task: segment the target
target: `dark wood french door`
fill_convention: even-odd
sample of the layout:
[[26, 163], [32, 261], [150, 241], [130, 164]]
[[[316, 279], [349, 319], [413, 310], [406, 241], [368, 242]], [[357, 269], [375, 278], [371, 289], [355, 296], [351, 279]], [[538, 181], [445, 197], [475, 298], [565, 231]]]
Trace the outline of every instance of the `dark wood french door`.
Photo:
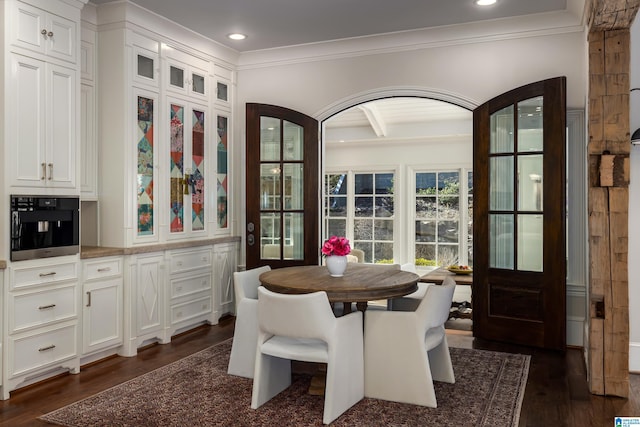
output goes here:
[[320, 250], [319, 241], [319, 176], [318, 121], [301, 113], [285, 108], [272, 105], [248, 103], [246, 109], [246, 263], [247, 269], [269, 264], [272, 268], [289, 266], [317, 264]]
[[474, 110], [474, 193], [473, 222], [474, 242], [473, 331], [475, 337], [552, 349], [564, 350], [566, 343], [566, 132], [566, 78], [560, 77], [529, 84], [496, 97]]

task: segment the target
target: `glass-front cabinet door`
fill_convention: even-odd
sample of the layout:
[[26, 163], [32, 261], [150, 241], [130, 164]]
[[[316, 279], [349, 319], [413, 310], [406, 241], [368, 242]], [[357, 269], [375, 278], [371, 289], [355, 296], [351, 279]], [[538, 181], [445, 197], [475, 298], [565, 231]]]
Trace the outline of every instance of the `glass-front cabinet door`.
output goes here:
[[157, 119], [158, 99], [155, 93], [139, 90], [135, 98], [137, 110], [135, 157], [137, 165], [136, 184], [136, 240], [157, 240], [158, 235], [157, 206], [157, 190], [154, 184], [157, 182], [156, 169], [158, 155], [157, 144], [157, 131], [156, 127]]
[[274, 267], [317, 263], [319, 251], [318, 240], [318, 221], [317, 122], [309, 117], [279, 107], [248, 103], [247, 113], [247, 266], [270, 264]]
[[176, 100], [170, 100], [168, 117], [169, 125], [169, 201], [168, 205], [169, 217], [169, 237], [184, 237], [189, 235], [206, 233], [207, 227], [206, 191], [209, 185], [206, 175], [206, 158], [208, 149], [207, 144], [209, 132], [208, 125], [208, 113], [205, 107], [191, 104]]

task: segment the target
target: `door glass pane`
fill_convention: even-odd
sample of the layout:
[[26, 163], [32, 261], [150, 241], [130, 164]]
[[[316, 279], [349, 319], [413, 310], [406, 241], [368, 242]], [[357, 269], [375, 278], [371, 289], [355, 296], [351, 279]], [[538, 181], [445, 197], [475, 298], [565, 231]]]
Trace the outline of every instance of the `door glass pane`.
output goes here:
[[170, 84], [177, 87], [183, 88], [184, 86], [184, 70], [181, 69], [173, 66], [170, 66]]
[[539, 96], [518, 103], [518, 152], [537, 151], [543, 151], [543, 97]]
[[490, 256], [489, 262], [491, 268], [514, 269], [514, 238], [513, 234], [514, 228], [514, 216], [510, 214], [489, 214], [489, 240]]
[[280, 259], [280, 246], [281, 236], [280, 223], [281, 217], [279, 213], [260, 213], [261, 247], [261, 259]]
[[299, 161], [303, 160], [303, 148], [304, 144], [303, 133], [303, 128], [296, 124], [285, 121], [283, 123], [283, 161]]
[[285, 241], [283, 255], [284, 259], [288, 259], [299, 260], [304, 259], [304, 213], [284, 213]]
[[260, 204], [261, 210], [281, 210], [281, 185], [280, 178], [281, 172], [279, 163], [267, 163], [261, 165], [261, 200]]
[[192, 74], [192, 91], [204, 95], [205, 91], [205, 78], [204, 76], [193, 73]]
[[280, 161], [280, 120], [270, 117], [261, 116], [260, 121], [261, 137], [260, 146], [260, 161]]
[[528, 155], [524, 156], [520, 155], [518, 159], [518, 209], [528, 211], [542, 211], [543, 191], [543, 155]]
[[183, 183], [184, 173], [184, 107], [176, 104], [171, 104], [170, 107], [170, 232], [180, 232], [184, 231], [184, 206], [183, 197], [184, 187]]
[[137, 75], [148, 78], [153, 80], [154, 72], [154, 60], [139, 54], [137, 56]]
[[539, 272], [543, 271], [543, 215], [534, 214], [520, 214], [518, 217], [518, 262], [517, 266], [518, 270], [535, 271]]
[[514, 210], [514, 190], [513, 185], [514, 163], [512, 156], [502, 156], [500, 157], [491, 157], [489, 160], [490, 188], [489, 193], [490, 201], [489, 205], [491, 210]]
[[190, 183], [192, 198], [192, 220], [191, 229], [194, 231], [202, 231], [205, 227], [205, 204], [204, 157], [204, 151], [205, 117], [205, 113], [201, 111], [193, 110], [192, 115], [192, 166]]
[[143, 96], [138, 96], [137, 103], [137, 114], [138, 130], [137, 137], [138, 141], [137, 146], [137, 195], [138, 221], [137, 230], [139, 236], [146, 236], [153, 235], [154, 231], [154, 208], [153, 204], [154, 200], [153, 181], [154, 175], [154, 100]]
[[284, 196], [285, 204], [283, 208], [286, 210], [295, 210], [304, 209], [303, 196], [304, 198], [303, 173], [303, 165], [298, 163], [294, 164], [284, 164], [284, 171], [283, 178], [285, 183], [284, 188]]
[[513, 104], [492, 114], [490, 120], [490, 153], [512, 153], [514, 150], [514, 109]]

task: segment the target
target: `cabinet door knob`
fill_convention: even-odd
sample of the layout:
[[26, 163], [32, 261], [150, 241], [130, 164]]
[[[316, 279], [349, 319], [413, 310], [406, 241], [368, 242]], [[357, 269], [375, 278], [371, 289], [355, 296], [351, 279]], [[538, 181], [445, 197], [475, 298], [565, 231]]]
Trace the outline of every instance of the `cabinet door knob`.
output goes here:
[[48, 304], [50, 305], [38, 306], [39, 310], [44, 310], [54, 308], [56, 307], [56, 304]]
[[46, 165], [45, 163], [41, 163], [42, 173], [41, 180], [45, 180], [46, 176]]
[[41, 32], [42, 35], [47, 35], [47, 31], [46, 29], [42, 29]]
[[43, 347], [38, 349], [39, 352], [41, 352], [54, 349], [57, 346], [53, 345], [48, 345], [50, 346]]
[[40, 272], [39, 277], [47, 277], [55, 275], [57, 273], [54, 271], [52, 272], [45, 273], [41, 273]]
[[51, 31], [50, 31], [47, 33], [48, 37], [53, 37], [54, 33]]
[[87, 296], [87, 302], [86, 307], [91, 307], [91, 291], [88, 291], [86, 292]]
[[49, 178], [47, 179], [52, 180], [53, 178], [53, 163], [49, 163], [48, 165], [50, 170], [49, 173]]

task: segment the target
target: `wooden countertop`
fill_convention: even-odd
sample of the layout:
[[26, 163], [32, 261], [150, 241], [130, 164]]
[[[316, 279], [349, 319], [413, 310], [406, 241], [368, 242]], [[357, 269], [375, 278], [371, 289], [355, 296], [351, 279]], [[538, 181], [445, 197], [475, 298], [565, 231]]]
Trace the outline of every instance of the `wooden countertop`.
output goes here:
[[125, 248], [107, 247], [81, 246], [80, 259], [86, 259], [110, 256], [132, 255], [135, 254], [156, 252], [160, 251], [211, 245], [225, 243], [238, 242], [242, 239], [238, 236], [227, 236], [208, 239], [186, 241], [168, 242]]
[[[128, 248], [88, 246], [82, 246], [80, 250], [80, 259], [86, 259], [97, 258], [111, 256], [119, 256], [162, 251], [166, 250], [186, 248], [235, 242], [241, 242], [240, 236], [227, 236], [208, 239], [188, 241], [172, 242], [168, 242]], [[0, 270], [6, 269], [8, 261], [0, 259]]]

